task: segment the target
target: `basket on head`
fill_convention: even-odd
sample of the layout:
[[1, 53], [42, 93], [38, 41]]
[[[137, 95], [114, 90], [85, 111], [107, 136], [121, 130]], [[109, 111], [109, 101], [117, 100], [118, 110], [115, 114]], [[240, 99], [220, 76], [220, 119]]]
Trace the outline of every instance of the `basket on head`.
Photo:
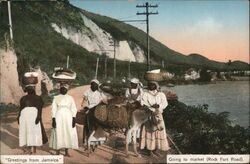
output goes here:
[[25, 86], [26, 85], [34, 84], [34, 85], [38, 83], [38, 73], [36, 72], [26, 72], [24, 75], [22, 82]]
[[76, 73], [73, 71], [69, 69], [65, 68], [59, 68], [55, 70], [55, 73], [53, 73], [52, 78], [58, 82], [61, 83], [68, 83], [74, 80], [75, 80], [76, 76]]
[[163, 75], [160, 71], [160, 69], [156, 69], [158, 70], [154, 70], [146, 72], [144, 76], [145, 80], [150, 81], [157, 81], [157, 82], [165, 80], [164, 79]]

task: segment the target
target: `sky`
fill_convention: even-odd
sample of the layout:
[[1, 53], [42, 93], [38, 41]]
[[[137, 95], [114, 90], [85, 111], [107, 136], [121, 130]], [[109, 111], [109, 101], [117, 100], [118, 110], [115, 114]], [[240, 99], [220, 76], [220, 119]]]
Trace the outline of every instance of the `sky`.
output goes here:
[[[149, 17], [150, 35], [168, 47], [185, 55], [196, 53], [200, 54], [210, 59], [223, 62], [239, 60], [249, 63], [249, 4], [248, 0], [147, 0], [149, 1], [141, 0], [70, 0], [70, 3], [80, 8], [96, 13], [121, 20], [140, 20], [145, 19], [145, 15], [136, 15], [137, 12], [144, 12], [145, 8], [136, 8], [137, 4], [141, 5], [147, 2], [153, 5], [157, 4], [159, 8], [150, 8], [149, 10], [153, 12], [158, 11], [159, 15], [150, 15]], [[146, 22], [134, 22], [130, 24], [146, 31]]]

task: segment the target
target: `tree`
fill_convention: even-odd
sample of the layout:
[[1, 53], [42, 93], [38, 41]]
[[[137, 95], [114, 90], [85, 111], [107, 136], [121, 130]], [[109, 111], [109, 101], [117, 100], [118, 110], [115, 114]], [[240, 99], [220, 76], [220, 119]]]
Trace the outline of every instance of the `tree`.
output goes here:
[[202, 69], [200, 72], [200, 77], [199, 81], [204, 82], [210, 82], [212, 77], [211, 76], [209, 72], [205, 69]]

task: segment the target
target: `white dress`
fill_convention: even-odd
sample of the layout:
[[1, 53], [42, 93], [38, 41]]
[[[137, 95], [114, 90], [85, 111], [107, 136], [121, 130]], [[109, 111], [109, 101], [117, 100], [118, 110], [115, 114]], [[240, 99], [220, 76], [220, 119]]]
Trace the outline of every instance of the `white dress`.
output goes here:
[[167, 136], [164, 122], [162, 114], [164, 109], [168, 106], [167, 98], [163, 92], [159, 92], [156, 90], [152, 91], [149, 91], [144, 93], [142, 98], [141, 105], [146, 105], [152, 112], [156, 112], [156, 109], [150, 106], [157, 104], [159, 105], [158, 111], [159, 109], [159, 113], [155, 115], [161, 120], [161, 127], [164, 129], [160, 131], [158, 130], [157, 130], [153, 132], [149, 131], [143, 126], [142, 130], [142, 134], [140, 148], [143, 149], [146, 147], [149, 150], [153, 150], [157, 149], [161, 150], [166, 151], [170, 149], [170, 147], [167, 140]]
[[63, 148], [67, 148], [78, 149], [78, 139], [76, 127], [72, 128], [72, 117], [76, 117], [77, 109], [73, 98], [69, 95], [63, 95], [59, 95], [54, 97], [54, 99], [52, 105], [52, 118], [55, 118], [56, 122], [56, 127], [52, 133], [50, 143], [50, 147], [57, 150]]
[[37, 118], [37, 113], [38, 111], [36, 107], [24, 107], [26, 108], [22, 109], [19, 120], [19, 146], [21, 147], [26, 145], [27, 146], [41, 146], [42, 144], [42, 137], [40, 121], [38, 124], [35, 124], [36, 116]]

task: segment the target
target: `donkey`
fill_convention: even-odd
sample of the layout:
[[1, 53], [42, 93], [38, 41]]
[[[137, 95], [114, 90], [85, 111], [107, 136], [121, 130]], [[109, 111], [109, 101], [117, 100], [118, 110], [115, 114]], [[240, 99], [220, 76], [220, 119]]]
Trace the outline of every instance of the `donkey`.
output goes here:
[[[130, 125], [127, 129], [126, 127], [125, 140], [125, 154], [128, 155], [128, 150], [129, 140], [131, 140], [133, 144], [134, 154], [135, 152], [136, 156], [140, 156], [138, 152], [137, 153], [136, 142], [136, 131], [141, 128], [142, 124], [146, 122], [148, 119], [150, 115], [149, 112], [145, 112], [148, 111], [142, 107], [137, 103], [137, 104], [130, 104], [129, 106], [124, 104], [120, 104], [125, 107], [127, 112], [127, 119]], [[105, 131], [110, 131], [108, 130], [112, 129], [110, 125], [106, 122], [99, 123], [98, 118], [97, 118], [93, 115], [94, 117], [92, 121], [93, 122], [95, 122], [98, 126], [102, 127]], [[96, 131], [97, 130], [93, 130], [90, 135], [87, 139], [87, 150], [90, 150], [90, 145], [91, 139]], [[82, 124], [83, 122], [83, 117], [84, 117], [82, 112], [78, 112], [77, 117], [77, 123]], [[99, 106], [99, 105], [94, 109], [95, 111]], [[125, 127], [120, 127], [120, 129], [123, 129]], [[95, 112], [93, 111], [92, 111], [93, 113]]]
[[128, 157], [128, 148], [129, 142], [129, 138], [130, 136], [133, 143], [133, 150], [136, 155], [136, 156], [141, 157], [141, 156], [138, 152], [136, 146], [136, 132], [140, 127], [141, 129], [142, 124], [144, 124], [148, 119], [150, 115], [149, 114], [146, 110], [136, 109], [138, 110], [133, 111], [132, 114], [131, 125], [129, 129], [127, 130], [126, 134], [126, 138], [125, 153]]

